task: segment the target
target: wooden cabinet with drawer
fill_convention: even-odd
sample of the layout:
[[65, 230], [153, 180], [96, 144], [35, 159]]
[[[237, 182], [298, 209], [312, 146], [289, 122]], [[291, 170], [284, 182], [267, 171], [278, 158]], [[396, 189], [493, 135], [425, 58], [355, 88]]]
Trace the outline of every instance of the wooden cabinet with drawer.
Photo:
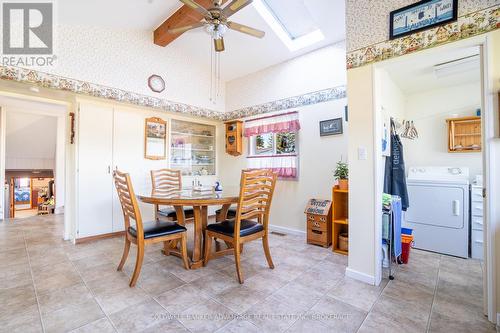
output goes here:
[[305, 210], [307, 225], [307, 243], [310, 244], [319, 245], [325, 247], [329, 247], [331, 243], [331, 200], [326, 200], [310, 199]]

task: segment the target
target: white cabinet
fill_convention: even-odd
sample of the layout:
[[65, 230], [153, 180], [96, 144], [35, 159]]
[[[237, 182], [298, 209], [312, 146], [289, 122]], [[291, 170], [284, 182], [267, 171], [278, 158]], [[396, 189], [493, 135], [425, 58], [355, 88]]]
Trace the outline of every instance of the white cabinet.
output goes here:
[[79, 110], [78, 151], [78, 192], [77, 197], [78, 217], [77, 238], [85, 237], [112, 232], [112, 200], [113, 196], [112, 169], [113, 127], [113, 108], [81, 103]]
[[472, 228], [471, 237], [471, 258], [478, 259], [482, 260], [484, 256], [484, 230], [483, 226], [484, 222], [484, 218], [483, 209], [484, 205], [482, 191], [482, 187], [480, 186], [473, 185], [471, 191], [471, 230]]

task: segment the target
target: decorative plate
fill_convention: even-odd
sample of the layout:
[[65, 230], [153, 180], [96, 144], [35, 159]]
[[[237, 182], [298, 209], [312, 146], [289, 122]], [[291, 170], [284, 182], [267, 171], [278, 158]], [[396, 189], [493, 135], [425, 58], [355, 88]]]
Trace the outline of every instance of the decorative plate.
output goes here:
[[148, 85], [150, 89], [154, 92], [159, 93], [163, 92], [165, 89], [165, 82], [163, 78], [161, 76], [157, 75], [151, 75], [148, 79]]

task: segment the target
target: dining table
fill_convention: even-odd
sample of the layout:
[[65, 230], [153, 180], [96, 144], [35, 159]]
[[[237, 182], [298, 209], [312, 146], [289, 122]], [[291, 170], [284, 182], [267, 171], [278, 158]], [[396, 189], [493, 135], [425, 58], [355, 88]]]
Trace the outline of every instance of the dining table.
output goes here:
[[[190, 250], [190, 269], [196, 269], [203, 266], [204, 233], [208, 223], [208, 206], [223, 206], [220, 215], [224, 220], [227, 216], [227, 212], [231, 205], [238, 203], [240, 187], [230, 187], [224, 187], [224, 191], [200, 191], [190, 188], [178, 190], [158, 191], [148, 190], [136, 193], [136, 198], [145, 203], [161, 206], [171, 206], [175, 209], [177, 217], [177, 223], [185, 226], [186, 220], [184, 213], [184, 207], [192, 207], [194, 214], [194, 245], [192, 250]], [[169, 248], [163, 248], [164, 254], [171, 254], [181, 256], [175, 244], [171, 244]]]

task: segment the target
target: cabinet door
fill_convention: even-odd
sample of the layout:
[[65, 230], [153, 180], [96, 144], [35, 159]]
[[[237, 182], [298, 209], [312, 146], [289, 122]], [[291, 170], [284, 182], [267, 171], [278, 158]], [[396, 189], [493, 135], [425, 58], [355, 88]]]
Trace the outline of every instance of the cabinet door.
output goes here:
[[[151, 188], [150, 170], [165, 168], [167, 164], [166, 160], [148, 160], [144, 158], [144, 148], [145, 120], [150, 115], [133, 109], [121, 108], [115, 108], [114, 112], [113, 157], [113, 168], [130, 174], [135, 193], [149, 192]], [[116, 191], [113, 191], [113, 232], [124, 230], [123, 214]], [[142, 216], [144, 221], [152, 220], [154, 216], [153, 206], [149, 204], [145, 204], [138, 201]]]
[[109, 107], [81, 103], [79, 112], [78, 165], [78, 238], [108, 233], [112, 232], [112, 200], [113, 194], [112, 169], [113, 109]]

